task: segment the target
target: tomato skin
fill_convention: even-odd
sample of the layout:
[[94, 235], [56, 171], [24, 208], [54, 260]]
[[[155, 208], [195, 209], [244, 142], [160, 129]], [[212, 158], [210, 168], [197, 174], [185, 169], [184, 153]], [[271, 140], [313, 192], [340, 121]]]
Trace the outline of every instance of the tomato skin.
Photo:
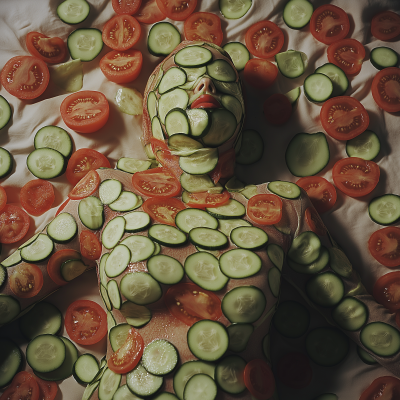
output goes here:
[[207, 12], [195, 12], [186, 19], [184, 25], [184, 33], [186, 40], [197, 41], [206, 41], [211, 42], [219, 46], [221, 45], [223, 38], [223, 34], [221, 26], [221, 19], [215, 14]]
[[187, 19], [189, 15], [193, 13], [196, 8], [197, 4], [197, 0], [156, 0], [157, 5], [160, 10], [166, 17], [171, 19], [175, 21], [183, 21]]
[[156, 197], [147, 199], [143, 204], [143, 210], [149, 214], [152, 219], [162, 224], [166, 224], [168, 225], [175, 226], [175, 218], [178, 212], [187, 209], [183, 202], [178, 199], [174, 198], [166, 197]]
[[246, 364], [244, 371], [244, 381], [246, 387], [254, 397], [258, 400], [267, 400], [271, 398], [275, 390], [275, 379], [270, 367], [264, 360], [260, 359], [254, 359]]
[[80, 233], [79, 241], [80, 243], [80, 251], [82, 256], [90, 260], [96, 260], [100, 257], [102, 249], [101, 244], [96, 235], [92, 232], [88, 230], [85, 230]]
[[[38, 98], [47, 88], [50, 78], [49, 70], [45, 62], [38, 58], [30, 56], [17, 56], [10, 59], [4, 66], [0, 74], [1, 85], [12, 95], [20, 99], [26, 100]], [[35, 81], [33, 84], [27, 81], [29, 76], [35, 76]]]
[[[172, 155], [170, 150], [168, 149], [162, 149], [164, 148], [159, 149], [155, 148], [153, 151], [155, 155], [156, 159], [161, 165], [172, 173], [175, 177], [179, 179], [183, 172], [179, 164], [179, 157], [175, 155]], [[152, 148], [154, 148], [153, 144], [152, 143]], [[152, 141], [154, 139], [151, 139], [151, 143]]]
[[[222, 315], [221, 302], [217, 295], [201, 288], [193, 283], [178, 283], [178, 284], [171, 286], [164, 295], [164, 302], [172, 315], [188, 326], [192, 326], [194, 323], [203, 319], [218, 320]], [[181, 303], [178, 307], [177, 302]]]
[[350, 157], [340, 160], [338, 160], [333, 167], [332, 172], [332, 177], [336, 187], [350, 197], [361, 197], [366, 195], [373, 191], [373, 190], [379, 182], [380, 172], [379, 166], [375, 162], [366, 160], [356, 157]]
[[384, 376], [378, 378], [374, 380], [362, 394], [359, 400], [374, 400], [378, 399], [387, 400], [395, 400], [400, 398], [400, 380], [394, 377], [390, 376]]
[[112, 0], [112, 6], [114, 11], [118, 14], [127, 14], [132, 15], [136, 13], [139, 9], [141, 5], [142, 1], [143, 0]]
[[400, 244], [400, 228], [391, 226], [376, 230], [370, 237], [368, 243], [368, 248], [372, 256], [381, 264], [387, 267], [391, 268], [396, 267], [400, 265], [400, 253], [397, 252], [397, 249]]
[[371, 21], [371, 34], [376, 38], [383, 41], [389, 41], [396, 38], [400, 33], [400, 16], [392, 11], [382, 11], [374, 16]]
[[375, 283], [373, 289], [373, 296], [375, 300], [386, 308], [393, 313], [400, 309], [400, 271], [395, 271], [384, 275], [379, 278]]
[[65, 42], [61, 38], [57, 37], [51, 38], [45, 35], [38, 32], [29, 32], [26, 37], [26, 45], [28, 50], [31, 55], [40, 59], [47, 63], [54, 64], [60, 63], [64, 61], [66, 57], [67, 53], [67, 48]]
[[308, 357], [302, 353], [296, 352], [292, 352], [286, 354], [278, 361], [277, 372], [279, 380], [286, 386], [293, 389], [302, 389], [308, 386], [311, 382], [313, 373]]
[[66, 97], [62, 102], [60, 108], [61, 115], [64, 122], [69, 128], [79, 133], [92, 133], [102, 128], [107, 122], [109, 115], [109, 104], [104, 94], [97, 91], [79, 91]]
[[284, 95], [279, 93], [275, 93], [267, 98], [264, 103], [263, 106], [264, 115], [268, 122], [274, 125], [281, 125], [287, 122], [291, 116], [292, 110], [292, 105], [288, 98]]
[[89, 300], [78, 300], [69, 305], [65, 315], [65, 327], [70, 338], [76, 343], [83, 345], [91, 345], [97, 343], [102, 340], [107, 333], [107, 317], [105, 312], [99, 304]]
[[56, 212], [55, 216], [59, 215], [67, 205], [69, 203], [70, 199], [69, 198], [65, 200], [59, 207]]
[[[350, 29], [350, 24], [349, 19], [345, 11], [339, 7], [330, 4], [326, 4], [315, 9], [310, 20], [310, 30], [315, 39], [325, 44], [329, 45], [346, 37]], [[332, 25], [334, 19], [335, 23]]]
[[282, 30], [273, 22], [265, 20], [266, 21], [261, 21], [254, 24], [247, 30], [245, 37], [246, 46], [251, 54], [257, 57], [265, 59], [272, 57], [279, 53], [284, 43], [284, 36]]
[[300, 179], [295, 183], [306, 191], [313, 205], [316, 209], [319, 214], [325, 213], [331, 209], [335, 204], [337, 199], [337, 195], [335, 187], [328, 181], [325, 178], [317, 176], [313, 176], [309, 177], [304, 177]]
[[[127, 50], [134, 46], [139, 40], [141, 35], [141, 27], [138, 21], [133, 16], [129, 15], [117, 15], [110, 19], [105, 25], [102, 32], [102, 38], [104, 43], [109, 47], [114, 50], [123, 51]], [[125, 34], [129, 30], [129, 35]], [[126, 35], [128, 37], [126, 40]]]
[[361, 69], [363, 61], [365, 57], [365, 49], [363, 45], [358, 41], [354, 39], [342, 39], [331, 44], [327, 49], [328, 61], [336, 65], [344, 71], [348, 75], [354, 75], [359, 73]]
[[82, 257], [78, 251], [71, 249], [62, 249], [54, 253], [50, 258], [47, 264], [47, 272], [52, 281], [57, 285], [62, 286], [69, 283], [63, 279], [60, 270], [62, 264], [66, 261], [74, 259], [79, 259]]
[[361, 134], [368, 128], [369, 122], [369, 117], [368, 113], [362, 104], [354, 98], [349, 96], [337, 96], [326, 101], [321, 108], [320, 115], [321, 123], [325, 131], [332, 137], [338, 140], [349, 140]]
[[386, 111], [391, 113], [400, 111], [400, 97], [396, 91], [396, 90], [400, 85], [400, 69], [396, 67], [391, 67], [380, 70], [374, 78], [372, 82], [371, 89], [372, 95], [375, 101], [379, 107]]
[[68, 195], [69, 199], [75, 200], [79, 200], [89, 196], [93, 194], [98, 188], [100, 184], [100, 178], [96, 170], [90, 170], [74, 187]]
[[141, 6], [134, 17], [141, 23], [148, 24], [152, 24], [161, 21], [165, 19], [165, 15], [161, 11], [158, 6], [156, 0], [142, 0]]
[[40, 394], [39, 386], [33, 374], [29, 372], [25, 371], [21, 371], [15, 375], [11, 383], [4, 391], [0, 398], [2, 400], [18, 400], [22, 399], [27, 400], [39, 400], [39, 392]]
[[214, 194], [206, 192], [193, 193], [187, 192], [187, 197], [188, 201], [184, 203], [189, 207], [194, 208], [198, 208], [203, 209], [207, 207], [209, 208], [216, 207], [226, 204], [230, 200], [230, 195], [228, 191], [224, 190], [221, 194]]
[[15, 267], [9, 277], [10, 288], [15, 295], [21, 298], [30, 298], [36, 296], [40, 291], [43, 285], [43, 276], [42, 272], [38, 266], [34, 265], [23, 262]]
[[236, 157], [234, 147], [219, 155], [218, 163], [214, 169], [209, 174], [215, 185], [218, 183], [220, 179], [225, 179], [230, 178], [234, 175], [235, 163], [235, 157]]
[[27, 233], [29, 229], [30, 223], [30, 219], [27, 213], [19, 207], [14, 205], [7, 204], [0, 212], [0, 243], [5, 244], [9, 244], [17, 242], [23, 238]]
[[7, 201], [7, 195], [5, 190], [1, 185], [0, 187], [0, 211], [2, 211], [6, 205]]
[[282, 206], [283, 208], [282, 200], [277, 195], [273, 194], [259, 194], [250, 198], [247, 205], [247, 214], [250, 219], [254, 222], [258, 224], [265, 225], [270, 225], [277, 224], [281, 220], [282, 216]]
[[243, 71], [243, 76], [246, 83], [255, 88], [260, 90], [266, 89], [274, 83], [278, 75], [278, 68], [273, 64], [267, 60], [253, 58], [247, 62]]
[[[142, 54], [139, 50], [131, 49], [130, 50], [120, 51], [111, 51], [101, 58], [100, 63], [100, 69], [108, 80], [117, 83], [126, 83], [134, 81], [139, 75], [142, 68], [143, 58]], [[125, 64], [121, 65], [124, 60]]]
[[39, 387], [39, 400], [54, 400], [57, 395], [58, 390], [58, 386], [56, 382], [49, 381], [45, 381], [36, 376], [35, 375], [35, 379]]
[[48, 181], [40, 179], [36, 179], [30, 181], [23, 186], [20, 191], [19, 195], [21, 204], [26, 211], [30, 214], [35, 216], [39, 216], [43, 214], [50, 209], [55, 199], [54, 189], [52, 184]]
[[317, 235], [322, 236], [326, 235], [327, 231], [327, 230], [321, 219], [319, 215], [313, 207], [308, 207], [305, 211], [305, 220], [311, 231], [312, 231], [317, 234]]

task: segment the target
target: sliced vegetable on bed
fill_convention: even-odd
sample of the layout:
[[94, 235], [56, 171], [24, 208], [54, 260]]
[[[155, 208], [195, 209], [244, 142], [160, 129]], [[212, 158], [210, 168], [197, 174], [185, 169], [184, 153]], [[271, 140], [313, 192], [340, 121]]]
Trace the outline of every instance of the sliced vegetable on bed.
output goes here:
[[400, 33], [400, 15], [392, 11], [387, 10], [379, 13], [374, 16], [371, 21], [371, 34], [376, 38], [383, 41], [390, 41], [396, 38]]
[[74, 31], [68, 36], [67, 43], [68, 49], [73, 60], [79, 59], [84, 62], [91, 61], [99, 55], [103, 47], [102, 33], [100, 30], [93, 28], [81, 28]]
[[15, 243], [22, 239], [25, 236], [29, 229], [30, 224], [30, 220], [28, 214], [18, 206], [7, 204], [0, 212], [0, 223], [2, 227], [0, 234], [0, 243], [7, 244]]
[[113, 50], [122, 51], [128, 50], [136, 44], [140, 38], [141, 34], [141, 27], [137, 20], [132, 15], [118, 15], [113, 17], [103, 26], [102, 39], [105, 44]]
[[396, 67], [399, 62], [399, 58], [398, 54], [393, 49], [386, 47], [376, 47], [371, 51], [370, 56], [370, 60], [373, 66], [378, 69], [381, 70], [385, 68], [392, 67]]
[[267, 20], [261, 21], [254, 24], [247, 30], [245, 37], [246, 47], [254, 56], [266, 59], [274, 56], [281, 51], [284, 41], [284, 36], [282, 30], [273, 22]]
[[180, 0], [156, 0], [157, 5], [160, 10], [166, 17], [171, 19], [175, 21], [183, 21], [187, 19], [189, 15], [193, 13], [196, 8], [197, 4], [197, 0], [185, 0], [184, 7]]
[[289, 28], [296, 29], [300, 29], [306, 26], [309, 22], [313, 13], [314, 9], [313, 5], [307, 0], [291, 0], [286, 3], [283, 12], [283, 19], [286, 24]]
[[400, 196], [393, 194], [386, 194], [375, 198], [371, 200], [368, 206], [369, 215], [372, 220], [377, 223], [383, 225], [389, 225], [396, 222], [400, 219]]
[[245, 66], [243, 73], [244, 81], [251, 86], [259, 90], [266, 89], [274, 83], [277, 77], [278, 73], [278, 69], [274, 64], [267, 60], [255, 58], [248, 60]]
[[20, 200], [21, 204], [28, 213], [35, 216], [39, 216], [43, 214], [50, 209], [55, 199], [54, 189], [52, 184], [50, 182], [39, 179], [29, 181], [29, 182], [22, 187], [20, 191]]
[[389, 268], [393, 268], [400, 265], [400, 253], [398, 249], [400, 248], [400, 228], [396, 227], [386, 227], [374, 232], [370, 237], [368, 241], [368, 248], [372, 256], [381, 264]]
[[372, 95], [375, 101], [379, 107], [388, 112], [393, 113], [400, 111], [400, 95], [398, 90], [399, 86], [400, 78], [400, 69], [396, 67], [390, 67], [384, 69], [377, 73], [372, 82], [371, 89]]
[[185, 19], [184, 28], [184, 34], [186, 40], [197, 41], [202, 41], [202, 40], [213, 43], [219, 46], [221, 45], [223, 38], [223, 33], [221, 27], [221, 20], [216, 14], [207, 12], [197, 12], [190, 15], [189, 17]]
[[81, 89], [83, 85], [83, 70], [82, 63], [80, 59], [75, 59], [77, 60], [72, 60], [58, 66], [54, 69], [51, 70], [51, 78], [57, 85], [63, 89], [68, 92], [75, 92]]
[[41, 33], [37, 32], [29, 32], [26, 37], [26, 45], [28, 50], [31, 55], [51, 64], [56, 64], [60, 63], [65, 60], [67, 53], [67, 48], [64, 41], [58, 37], [49, 37]]
[[315, 71], [315, 73], [323, 74], [329, 77], [332, 82], [333, 86], [333, 90], [331, 96], [331, 97], [340, 96], [344, 95], [347, 90], [349, 86], [349, 80], [344, 72], [341, 68], [334, 64], [330, 63], [327, 63], [319, 67]]
[[333, 43], [328, 47], [327, 52], [329, 62], [339, 67], [348, 75], [355, 75], [359, 73], [361, 69], [363, 61], [365, 57], [365, 49], [363, 45], [358, 41], [354, 39], [342, 39]]
[[64, 0], [57, 8], [57, 14], [60, 19], [64, 22], [68, 24], [73, 25], [78, 24], [84, 21], [88, 16], [90, 11], [90, 7], [89, 3], [85, 0]]
[[136, 13], [139, 9], [141, 5], [142, 1], [143, 0], [112, 0], [112, 6], [114, 11], [118, 14], [127, 14], [132, 15]]
[[10, 106], [7, 100], [2, 96], [0, 96], [0, 130], [4, 128], [8, 123], [11, 119], [12, 115], [12, 111]]

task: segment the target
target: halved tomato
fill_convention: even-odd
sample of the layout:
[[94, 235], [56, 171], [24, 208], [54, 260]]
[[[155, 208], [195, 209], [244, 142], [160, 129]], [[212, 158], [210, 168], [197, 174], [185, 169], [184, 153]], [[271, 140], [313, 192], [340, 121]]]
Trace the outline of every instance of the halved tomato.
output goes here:
[[35, 216], [39, 216], [43, 214], [50, 209], [55, 199], [55, 195], [53, 185], [48, 181], [40, 179], [36, 179], [28, 182], [21, 188], [19, 196], [22, 207], [30, 214]]
[[69, 283], [63, 279], [60, 269], [62, 264], [66, 261], [71, 260], [81, 259], [81, 255], [78, 251], [71, 249], [62, 249], [54, 253], [50, 258], [47, 264], [47, 272], [52, 281], [57, 285], [62, 286]]
[[28, 214], [18, 206], [7, 204], [0, 212], [0, 243], [9, 244], [17, 242], [23, 238], [27, 233], [29, 229], [30, 224], [30, 220]]
[[310, 30], [315, 39], [323, 43], [328, 45], [345, 38], [349, 32], [350, 28], [350, 24], [349, 19], [345, 11], [339, 7], [330, 4], [326, 4], [315, 9], [310, 20]]
[[373, 17], [371, 21], [371, 34], [378, 39], [384, 41], [389, 41], [396, 38], [400, 33], [400, 15], [391, 11], [382, 11]]
[[156, 0], [142, 0], [141, 6], [137, 12], [135, 17], [140, 23], [151, 24], [161, 21], [165, 19], [165, 15], [161, 11], [158, 6]]
[[278, 75], [278, 69], [275, 64], [272, 63], [267, 60], [253, 58], [247, 62], [243, 71], [243, 76], [246, 83], [255, 88], [261, 90], [266, 89], [274, 83]]
[[337, 96], [326, 101], [321, 108], [320, 115], [321, 123], [326, 132], [332, 137], [338, 140], [349, 140], [361, 134], [368, 128], [369, 122], [369, 117], [368, 113], [362, 104], [355, 98], [348, 96]]
[[138, 11], [141, 5], [142, 1], [143, 0], [112, 0], [112, 6], [114, 11], [118, 14], [127, 14], [132, 15]]
[[6, 205], [7, 201], [7, 195], [5, 190], [1, 185], [0, 187], [0, 211], [2, 211]]
[[43, 274], [40, 268], [36, 265], [30, 264], [24, 262], [19, 264], [14, 268], [9, 276], [9, 283], [11, 291], [18, 297], [23, 298], [30, 298], [36, 296], [40, 291], [43, 285]]
[[17, 56], [10, 59], [4, 66], [1, 72], [0, 77], [1, 83], [6, 90], [12, 95], [20, 99], [34, 99], [40, 96], [44, 92], [48, 85], [50, 77], [48, 68], [45, 62], [35, 57], [27, 56]]
[[360, 72], [365, 55], [365, 49], [363, 45], [358, 41], [354, 39], [341, 39], [343, 40], [336, 41], [329, 46], [327, 50], [327, 54], [329, 62], [335, 64], [340, 68], [348, 75], [354, 75]]
[[296, 352], [292, 352], [286, 354], [278, 361], [277, 372], [279, 380], [286, 386], [293, 389], [302, 389], [306, 387], [311, 383], [313, 372], [308, 357], [302, 353]]
[[75, 186], [68, 195], [69, 198], [73, 200], [79, 200], [92, 195], [96, 191], [100, 184], [100, 179], [99, 175], [96, 170], [90, 170]]
[[26, 37], [26, 45], [28, 50], [31, 55], [40, 59], [48, 63], [55, 64], [63, 62], [65, 60], [67, 53], [67, 48], [65, 42], [61, 38], [57, 37], [52, 38], [38, 32], [29, 32]]
[[143, 204], [143, 210], [149, 214], [152, 219], [162, 224], [165, 224], [173, 226], [175, 225], [175, 218], [178, 212], [186, 208], [183, 202], [175, 198], [165, 197], [148, 198]]
[[162, 149], [160, 149], [155, 152], [154, 152], [156, 160], [164, 167], [168, 169], [175, 177], [179, 179], [183, 172], [183, 171], [180, 166], [179, 161], [179, 156], [173, 155], [172, 155], [170, 150]]
[[207, 208], [218, 207], [227, 203], [230, 199], [230, 195], [228, 191], [224, 190], [222, 193], [216, 194], [205, 192], [194, 193], [186, 192], [182, 195], [182, 199], [187, 206], [193, 208], [202, 208], [200, 209]]
[[252, 395], [258, 400], [267, 400], [271, 398], [275, 390], [275, 380], [274, 376], [270, 367], [264, 360], [260, 359], [254, 359], [246, 364], [244, 371], [244, 382], [246, 387]]
[[259, 194], [250, 198], [247, 205], [247, 214], [250, 219], [254, 222], [263, 225], [270, 225], [277, 224], [281, 220], [282, 216], [282, 206], [283, 208], [282, 200], [277, 195], [271, 194]]
[[288, 98], [284, 95], [279, 93], [275, 93], [268, 97], [264, 102], [263, 107], [264, 115], [268, 122], [274, 125], [281, 125], [287, 122], [291, 116], [292, 110], [292, 105]]
[[321, 218], [314, 208], [312, 207], [308, 207], [305, 211], [305, 220], [311, 231], [315, 233], [320, 236], [324, 236], [327, 232], [327, 230]]
[[91, 345], [97, 343], [104, 338], [107, 333], [107, 317], [105, 312], [101, 306], [95, 302], [88, 300], [76, 300], [67, 309], [65, 316], [65, 327], [70, 338], [75, 342], [82, 345]]
[[186, 40], [197, 41], [204, 41], [211, 42], [219, 46], [221, 45], [223, 38], [223, 33], [221, 27], [221, 20], [216, 14], [207, 12], [196, 12], [191, 15], [185, 20], [184, 27], [184, 34]]
[[400, 111], [400, 69], [396, 67], [390, 67], [382, 70], [377, 73], [372, 82], [371, 89], [372, 95], [375, 101], [379, 107], [388, 112], [396, 112]]
[[1, 400], [39, 400], [39, 393], [40, 393], [38, 384], [33, 374], [26, 371], [21, 371], [15, 375], [11, 383], [4, 391], [1, 397]]
[[183, 21], [187, 19], [189, 15], [193, 13], [196, 8], [197, 4], [197, 0], [156, 0], [157, 5], [161, 12], [167, 17], [175, 21]]
[[101, 255], [102, 247], [100, 242], [96, 235], [92, 232], [88, 230], [83, 230], [80, 234], [79, 238], [80, 246], [80, 251], [82, 256], [90, 260], [97, 260]]
[[102, 32], [102, 38], [104, 43], [109, 47], [114, 50], [122, 51], [127, 50], [134, 46], [139, 40], [141, 35], [141, 28], [139, 22], [133, 16], [129, 15], [117, 15], [110, 19], [105, 25]]
[[196, 322], [203, 319], [217, 320], [222, 316], [221, 302], [217, 295], [201, 288], [193, 283], [180, 283], [170, 287], [164, 295], [164, 301], [169, 311], [173, 316], [189, 326], [193, 325]]
[[274, 56], [281, 51], [284, 41], [284, 36], [282, 30], [273, 22], [266, 20], [265, 21], [261, 21], [254, 24], [246, 31], [245, 40], [246, 45], [250, 53], [255, 56], [266, 59]]
[[373, 295], [376, 301], [393, 313], [400, 309], [400, 271], [394, 271], [396, 272], [391, 272], [380, 277], [375, 283], [373, 289]]
[[383, 376], [374, 380], [362, 394], [359, 400], [396, 400], [400, 398], [400, 380], [392, 376]]
[[43, 380], [36, 376], [35, 375], [35, 379], [39, 387], [39, 399], [37, 400], [53, 400], [56, 398], [58, 390], [58, 386], [56, 382], [48, 381]]
[[299, 179], [296, 184], [305, 190], [315, 208], [320, 214], [329, 211], [335, 204], [337, 199], [337, 195], [335, 187], [328, 181], [325, 178], [317, 176], [311, 176], [309, 177], [304, 177]]
[[396, 267], [400, 265], [400, 228], [392, 226], [386, 227], [376, 231], [370, 236], [368, 243], [368, 248], [372, 256], [381, 264], [387, 267], [391, 268]]
[[379, 181], [380, 173], [379, 167], [375, 162], [366, 160], [356, 157], [349, 157], [336, 162], [332, 170], [332, 177], [336, 187], [350, 197], [361, 197], [367, 195], [375, 188]]
[[136, 79], [139, 75], [141, 71], [143, 60], [142, 54], [139, 50], [131, 49], [130, 50], [120, 51], [111, 51], [101, 58], [99, 66], [106, 78], [111, 81], [117, 83], [127, 83]]

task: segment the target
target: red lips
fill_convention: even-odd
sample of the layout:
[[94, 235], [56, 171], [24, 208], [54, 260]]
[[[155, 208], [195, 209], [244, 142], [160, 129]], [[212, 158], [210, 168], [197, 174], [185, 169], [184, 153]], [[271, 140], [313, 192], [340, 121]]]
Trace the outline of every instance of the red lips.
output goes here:
[[200, 108], [220, 108], [221, 106], [217, 99], [216, 100], [213, 96], [205, 94], [207, 95], [202, 95], [194, 101], [191, 105], [191, 109]]

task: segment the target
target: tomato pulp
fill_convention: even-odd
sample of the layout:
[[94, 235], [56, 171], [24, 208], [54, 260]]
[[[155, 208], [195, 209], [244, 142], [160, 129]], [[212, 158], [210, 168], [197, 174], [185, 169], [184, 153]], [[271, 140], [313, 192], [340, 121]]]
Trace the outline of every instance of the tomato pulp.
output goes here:
[[189, 15], [193, 13], [196, 8], [197, 4], [197, 0], [156, 0], [157, 5], [161, 12], [163, 14], [167, 17], [175, 21], [183, 21], [187, 19]]
[[390, 376], [384, 376], [378, 378], [374, 380], [362, 394], [359, 400], [374, 400], [378, 399], [383, 400], [396, 400], [400, 398], [400, 380], [394, 377]]
[[391, 11], [383, 11], [374, 16], [371, 21], [371, 34], [378, 39], [384, 41], [389, 41], [396, 38], [400, 33], [400, 15], [397, 14]]
[[79, 239], [80, 245], [80, 251], [82, 256], [90, 260], [96, 260], [100, 257], [102, 248], [99, 240], [96, 235], [92, 232], [88, 230], [85, 230], [80, 233]]
[[223, 33], [221, 27], [221, 19], [215, 14], [207, 12], [196, 12], [191, 15], [185, 20], [184, 27], [184, 33], [186, 40], [197, 41], [203, 41], [211, 42], [219, 46], [221, 45], [223, 38]]
[[21, 188], [20, 193], [20, 200], [21, 204], [26, 211], [30, 214], [35, 216], [39, 216], [43, 214], [50, 209], [55, 199], [54, 189], [52, 184], [48, 181], [40, 179], [36, 179], [31, 181], [30, 181]]
[[31, 55], [40, 59], [48, 63], [57, 64], [62, 62], [66, 59], [67, 49], [65, 43], [61, 38], [57, 37], [52, 38], [38, 32], [29, 32], [26, 37], [26, 45], [28, 50]]
[[175, 218], [178, 212], [187, 208], [179, 199], [166, 197], [156, 197], [147, 199], [143, 204], [143, 210], [149, 214], [152, 219], [162, 224], [165, 224], [173, 226], [175, 225]]
[[127, 50], [134, 46], [139, 40], [141, 35], [141, 28], [139, 22], [133, 16], [129, 15], [117, 15], [110, 19], [105, 25], [102, 32], [102, 38], [104, 43], [109, 47], [114, 50], [123, 51]]
[[281, 220], [282, 216], [282, 200], [277, 196], [273, 194], [259, 194], [250, 198], [247, 205], [247, 214], [250, 219], [254, 222], [263, 225], [270, 225], [277, 224]]
[[373, 289], [373, 295], [376, 301], [381, 304], [385, 307], [391, 312], [395, 312], [400, 309], [400, 271], [394, 271], [396, 272], [391, 272], [380, 277], [375, 283]]
[[90, 170], [75, 186], [72, 190], [68, 195], [69, 198], [73, 200], [78, 200], [82, 199], [91, 195], [96, 191], [100, 184], [100, 178], [96, 170]]
[[4, 391], [0, 399], [9, 400], [39, 400], [39, 386], [33, 374], [26, 371], [21, 371], [15, 375], [11, 383]]
[[7, 204], [0, 212], [0, 243], [9, 244], [17, 242], [23, 238], [27, 233], [29, 229], [30, 223], [29, 217], [26, 212], [17, 206]]
[[400, 111], [400, 69], [396, 67], [390, 67], [382, 70], [377, 73], [372, 82], [371, 89], [372, 95], [375, 101], [379, 107], [388, 112], [396, 112]]
[[247, 62], [243, 71], [243, 76], [246, 83], [255, 88], [261, 89], [265, 89], [272, 85], [276, 79], [278, 75], [278, 68], [272, 63], [267, 60], [253, 58]]
[[9, 281], [10, 287], [13, 293], [17, 296], [21, 298], [30, 298], [36, 296], [40, 291], [43, 285], [43, 276], [42, 272], [38, 266], [30, 264], [23, 262], [15, 267], [9, 277]]
[[142, 0], [112, 0], [112, 6], [114, 11], [118, 14], [127, 14], [131, 15], [137, 12], [138, 11], [140, 6], [141, 6]]
[[363, 45], [358, 41], [354, 39], [343, 39], [339, 41], [336, 41], [329, 46], [327, 52], [328, 57], [328, 61], [336, 65], [340, 68], [348, 75], [354, 75], [360, 72], [365, 55], [365, 49]]
[[400, 265], [400, 228], [389, 226], [391, 227], [386, 227], [374, 232], [370, 237], [368, 243], [368, 248], [372, 256], [381, 264], [387, 267], [391, 268], [396, 267]]

